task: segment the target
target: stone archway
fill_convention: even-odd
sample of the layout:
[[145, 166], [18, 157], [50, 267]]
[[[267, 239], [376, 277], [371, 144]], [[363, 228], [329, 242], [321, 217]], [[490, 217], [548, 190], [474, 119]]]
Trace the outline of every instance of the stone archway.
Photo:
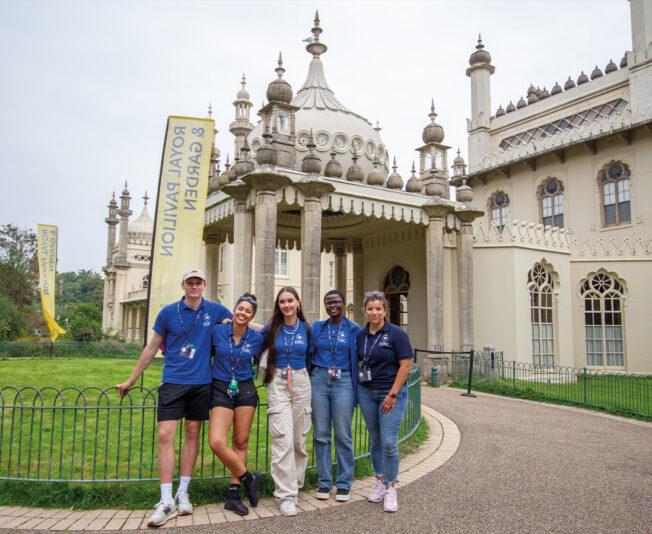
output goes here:
[[390, 269], [383, 279], [383, 290], [387, 299], [387, 312], [390, 322], [406, 329], [408, 324], [408, 294], [410, 287], [410, 275], [402, 266], [396, 265]]

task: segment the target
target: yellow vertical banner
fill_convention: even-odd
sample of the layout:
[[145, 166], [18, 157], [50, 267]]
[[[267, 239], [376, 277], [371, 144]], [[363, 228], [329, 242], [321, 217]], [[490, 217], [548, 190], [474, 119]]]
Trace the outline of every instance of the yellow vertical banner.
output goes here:
[[42, 309], [45, 319], [50, 331], [51, 340], [55, 341], [60, 334], [64, 334], [66, 331], [58, 325], [55, 319], [56, 264], [57, 260], [57, 250], [58, 230], [56, 226], [37, 224], [37, 254], [39, 270], [39, 281]]
[[157, 315], [162, 307], [179, 299], [182, 292], [180, 286], [183, 274], [186, 270], [199, 267], [203, 237], [204, 215], [207, 193], [214, 124], [214, 120], [169, 116], [162, 158], [156, 209], [149, 290], [149, 307], [147, 327], [147, 340], [151, 339], [153, 326]]

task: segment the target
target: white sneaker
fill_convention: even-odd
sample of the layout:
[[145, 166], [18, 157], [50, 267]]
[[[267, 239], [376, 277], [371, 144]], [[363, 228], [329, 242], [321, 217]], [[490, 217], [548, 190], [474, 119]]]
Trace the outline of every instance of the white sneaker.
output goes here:
[[367, 497], [369, 502], [377, 503], [383, 501], [386, 493], [386, 488], [383, 481], [382, 482], [377, 479], [371, 494]]
[[155, 510], [154, 514], [150, 517], [147, 523], [149, 527], [157, 527], [162, 525], [168, 520], [173, 518], [177, 516], [177, 509], [173, 503], [165, 503], [161, 501], [155, 506]]
[[397, 493], [395, 487], [389, 486], [386, 491], [384, 498], [384, 508], [383, 506], [385, 512], [395, 512], [398, 510]]
[[297, 516], [297, 510], [293, 498], [289, 498], [282, 501], [279, 506], [280, 511], [283, 516]]
[[178, 513], [178, 515], [188, 515], [193, 513], [193, 507], [189, 500], [188, 492], [180, 492], [178, 491], [175, 496], [175, 501]]

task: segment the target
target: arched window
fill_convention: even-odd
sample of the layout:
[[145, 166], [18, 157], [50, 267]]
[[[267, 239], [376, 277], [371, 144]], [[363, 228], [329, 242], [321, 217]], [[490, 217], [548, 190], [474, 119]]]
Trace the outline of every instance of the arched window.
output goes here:
[[388, 306], [388, 314], [390, 322], [399, 326], [405, 329], [408, 324], [408, 302], [407, 298], [410, 287], [410, 282], [409, 273], [400, 266], [394, 266], [385, 277], [383, 284], [383, 288], [386, 295]]
[[539, 195], [541, 208], [542, 222], [544, 226], [552, 226], [560, 228], [564, 228], [564, 186], [557, 178], [551, 178], [545, 182], [540, 189]]
[[288, 115], [287, 111], [283, 110], [280, 110], [278, 114], [278, 131], [283, 133], [287, 133], [288, 131], [289, 122]]
[[553, 281], [550, 273], [538, 262], [528, 273], [528, 289], [530, 297], [532, 340], [532, 349], [533, 363], [540, 367], [554, 366], [554, 345], [553, 322]]
[[499, 191], [490, 198], [489, 205], [489, 210], [490, 222], [495, 222], [498, 231], [501, 232], [509, 218], [509, 205], [510, 201], [508, 196], [503, 191]]
[[586, 342], [587, 366], [607, 366], [624, 367], [623, 322], [622, 306], [623, 294], [623, 286], [619, 281], [605, 273], [597, 273], [584, 281], [581, 286], [581, 295], [584, 301], [584, 315]]
[[607, 166], [599, 173], [598, 180], [601, 190], [603, 210], [603, 222], [604, 226], [609, 226], [622, 224], [631, 222], [630, 189], [630, 181], [631, 173], [627, 165], [620, 162], [613, 162]]

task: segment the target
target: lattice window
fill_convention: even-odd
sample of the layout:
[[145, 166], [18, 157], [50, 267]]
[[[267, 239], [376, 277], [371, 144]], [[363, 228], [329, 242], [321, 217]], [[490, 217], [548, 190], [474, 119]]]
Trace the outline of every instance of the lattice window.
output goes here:
[[560, 228], [564, 228], [564, 186], [557, 178], [552, 178], [543, 183], [539, 193], [542, 222], [546, 226], [552, 226]]
[[497, 192], [489, 199], [489, 212], [490, 222], [495, 222], [498, 231], [501, 232], [509, 219], [509, 207], [510, 201], [508, 196], [503, 192]]
[[604, 273], [599, 273], [582, 282], [581, 292], [584, 302], [584, 314], [587, 362], [587, 366], [597, 366], [624, 367], [623, 318], [622, 310], [623, 294], [623, 286], [618, 280]]
[[506, 149], [529, 143], [547, 137], [555, 135], [565, 130], [576, 128], [585, 124], [606, 118], [625, 109], [627, 105], [626, 101], [622, 99], [617, 99], [612, 101], [564, 118], [542, 125], [503, 139], [500, 144], [500, 148]]
[[528, 289], [530, 297], [532, 351], [533, 363], [537, 366], [543, 367], [554, 366], [554, 342], [553, 319], [553, 281], [550, 273], [538, 262], [528, 274]]
[[631, 172], [628, 166], [620, 162], [615, 162], [608, 166], [599, 173], [598, 180], [601, 189], [603, 210], [603, 222], [604, 226], [609, 226], [622, 224], [631, 222], [630, 185]]
[[288, 272], [287, 261], [287, 251], [285, 250], [276, 249], [275, 254], [275, 275], [287, 276]]

